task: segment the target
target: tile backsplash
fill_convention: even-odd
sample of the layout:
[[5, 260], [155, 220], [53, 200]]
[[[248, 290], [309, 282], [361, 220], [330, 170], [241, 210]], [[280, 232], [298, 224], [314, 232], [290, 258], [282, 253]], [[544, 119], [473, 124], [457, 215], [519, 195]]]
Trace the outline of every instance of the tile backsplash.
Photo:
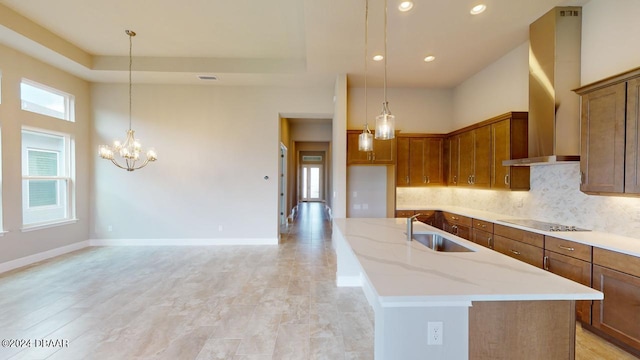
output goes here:
[[512, 216], [566, 224], [640, 239], [640, 197], [622, 197], [586, 195], [579, 190], [580, 178], [579, 164], [575, 163], [538, 166], [531, 166], [531, 191], [514, 192], [443, 187], [439, 188], [396, 188], [396, 202], [398, 207], [405, 205], [448, 205], [464, 207]]

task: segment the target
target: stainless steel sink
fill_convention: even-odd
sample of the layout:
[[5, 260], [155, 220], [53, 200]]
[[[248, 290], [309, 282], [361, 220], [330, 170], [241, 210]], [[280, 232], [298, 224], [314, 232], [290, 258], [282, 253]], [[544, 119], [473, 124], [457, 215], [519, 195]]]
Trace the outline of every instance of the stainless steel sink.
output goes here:
[[432, 250], [440, 252], [475, 252], [473, 250], [455, 242], [438, 234], [430, 233], [414, 233], [412, 238]]

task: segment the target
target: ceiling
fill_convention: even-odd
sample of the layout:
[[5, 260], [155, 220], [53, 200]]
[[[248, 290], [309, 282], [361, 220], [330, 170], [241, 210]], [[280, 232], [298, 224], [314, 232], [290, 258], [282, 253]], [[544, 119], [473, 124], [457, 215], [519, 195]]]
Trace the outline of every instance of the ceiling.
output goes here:
[[[219, 86], [232, 85], [332, 86], [337, 74], [348, 74], [349, 86], [364, 86], [364, 28], [365, 0], [243, 0], [225, 1], [203, 0], [120, 0], [98, 1], [74, 0], [0, 0], [0, 42], [91, 81], [100, 82], [126, 82], [127, 78], [129, 44], [125, 29], [134, 30], [138, 35], [133, 38], [134, 81], [138, 83], [171, 83], [206, 84], [197, 75], [216, 75], [220, 80], [207, 83]], [[405, 13], [398, 11], [399, 0], [388, 0], [388, 87], [407, 87], [451, 88], [457, 85], [528, 39], [528, 25], [554, 6], [580, 6], [589, 0], [416, 0], [413, 10]], [[384, 50], [384, 0], [369, 0], [369, 57]], [[384, 63], [368, 60], [368, 86], [382, 86]], [[483, 14], [472, 16], [468, 10], [479, 2], [484, 2], [488, 8]], [[430, 53], [437, 57], [435, 61], [426, 64], [422, 59]]]

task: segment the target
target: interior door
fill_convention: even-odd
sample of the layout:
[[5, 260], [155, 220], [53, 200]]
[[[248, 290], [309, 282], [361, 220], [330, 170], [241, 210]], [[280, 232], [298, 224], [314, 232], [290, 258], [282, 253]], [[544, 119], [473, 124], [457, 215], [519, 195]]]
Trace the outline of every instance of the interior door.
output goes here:
[[300, 180], [301, 187], [300, 192], [302, 201], [323, 201], [323, 196], [322, 192], [323, 186], [323, 166], [314, 164], [304, 164], [301, 168], [301, 182]]

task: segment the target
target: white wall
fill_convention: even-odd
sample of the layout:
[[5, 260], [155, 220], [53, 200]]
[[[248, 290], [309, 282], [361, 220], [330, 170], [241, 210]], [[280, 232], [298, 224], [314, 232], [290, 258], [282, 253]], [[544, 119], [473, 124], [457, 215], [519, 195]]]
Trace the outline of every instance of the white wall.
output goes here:
[[347, 217], [352, 218], [383, 218], [387, 217], [387, 166], [349, 166], [347, 172], [348, 183], [347, 212]]
[[[89, 175], [95, 151], [90, 145], [90, 90], [87, 82], [4, 46], [0, 45], [0, 65], [2, 88], [2, 97], [0, 107], [0, 124], [2, 152], [2, 210], [4, 230], [9, 232], [0, 237], [0, 264], [13, 260], [73, 244], [87, 240], [89, 228]], [[21, 134], [22, 125], [70, 134], [75, 144], [76, 196], [75, 200], [77, 223], [26, 232], [21, 232], [22, 223]], [[69, 122], [21, 110], [20, 97], [20, 82], [23, 77], [71, 94], [75, 96], [75, 122]]]
[[[505, 214], [570, 224], [627, 236], [640, 239], [640, 198], [629, 198], [587, 195], [579, 191], [579, 172], [577, 164], [532, 167], [531, 182], [531, 192], [506, 192], [486, 190], [471, 190], [450, 188], [428, 189], [397, 188], [397, 206], [428, 204], [462, 206]], [[625, 71], [640, 65], [640, 27], [625, 25], [634, 22], [634, 17], [640, 13], [640, 3], [636, 0], [592, 0], [583, 8], [582, 69], [582, 81], [586, 83]], [[528, 107], [522, 108], [526, 95], [527, 84], [521, 73], [528, 67], [525, 53], [527, 43], [518, 47], [459, 86], [454, 91], [455, 121], [459, 125], [476, 122], [509, 110], [527, 110]], [[509, 85], [508, 78], [513, 78], [514, 83]]]
[[582, 57], [581, 72], [581, 83], [585, 85], [602, 79], [640, 66], [640, 30], [638, 26], [638, 16], [640, 12], [640, 0], [592, 0], [583, 7]]
[[454, 130], [511, 111], [528, 111], [528, 63], [529, 45], [528, 41], [514, 49], [495, 62], [465, 81], [453, 90], [453, 114]]
[[[134, 85], [133, 104], [133, 127], [144, 146], [155, 146], [160, 159], [146, 168], [131, 173], [118, 169], [107, 161], [96, 160], [93, 195], [94, 208], [90, 237], [100, 239], [203, 239], [274, 240], [278, 238], [278, 175], [280, 114], [332, 114], [334, 89], [254, 87], [225, 87], [182, 85]], [[93, 136], [93, 147], [123, 137], [127, 126], [127, 85], [109, 84], [95, 84], [92, 89], [95, 130]]]
[[[445, 89], [395, 88], [390, 88], [387, 95], [390, 110], [396, 117], [396, 129], [406, 133], [447, 133], [454, 129], [453, 118], [453, 90]], [[367, 88], [367, 107], [365, 108], [364, 88], [351, 88], [348, 92], [348, 129], [362, 129], [365, 121], [365, 110], [368, 112], [368, 122], [371, 130], [375, 129], [375, 118], [382, 111], [383, 90], [379, 88]]]
[[345, 74], [337, 75], [334, 91], [334, 107], [332, 129], [332, 172], [332, 195], [332, 215], [336, 218], [346, 218], [347, 177], [346, 173], [347, 169], [346, 164], [346, 140], [347, 118], [347, 77]]

